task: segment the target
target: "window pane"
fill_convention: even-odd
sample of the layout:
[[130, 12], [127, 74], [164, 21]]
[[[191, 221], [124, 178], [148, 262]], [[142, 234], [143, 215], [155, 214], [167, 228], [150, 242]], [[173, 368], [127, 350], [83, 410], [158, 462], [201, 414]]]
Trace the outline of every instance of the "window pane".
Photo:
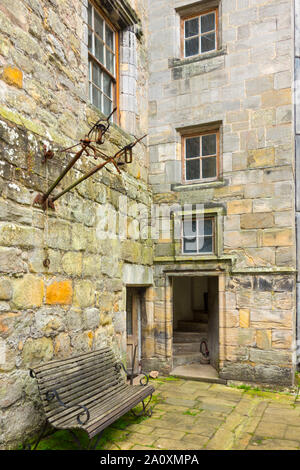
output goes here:
[[215, 45], [215, 33], [210, 33], [212, 34], [209, 34], [201, 36], [201, 51], [202, 53], [207, 52], [213, 50], [215, 50], [216, 46]]
[[107, 98], [103, 94], [103, 113], [108, 116], [111, 113], [112, 109], [112, 102]]
[[216, 176], [216, 157], [208, 157], [202, 159], [202, 178], [212, 178]]
[[212, 219], [204, 219], [204, 234], [207, 235], [212, 235], [212, 231], [213, 223]]
[[186, 237], [192, 237], [196, 235], [197, 226], [196, 221], [195, 219], [189, 219], [185, 220], [184, 218], [183, 223], [183, 235]]
[[194, 18], [196, 19], [193, 19], [185, 21], [185, 38], [190, 38], [188, 37], [194, 36], [199, 34], [199, 18]]
[[186, 179], [188, 180], [192, 180], [199, 179], [200, 177], [200, 159], [196, 159], [194, 160], [187, 160], [186, 163]]
[[184, 253], [196, 253], [197, 251], [197, 242], [196, 238], [192, 238], [194, 239], [183, 239], [183, 249]]
[[194, 38], [186, 40], [185, 43], [185, 57], [187, 57], [199, 54], [199, 37], [194, 37]]
[[215, 14], [213, 13], [212, 13], [205, 15], [201, 16], [201, 33], [203, 33], [215, 30]]
[[95, 87], [93, 85], [93, 98], [92, 103], [97, 107], [100, 109], [101, 109], [101, 94], [99, 90]]
[[92, 25], [92, 7], [90, 3], [88, 3], [88, 23], [91, 27]]
[[101, 70], [99, 66], [94, 62], [93, 61], [92, 74], [92, 79], [93, 83], [94, 83], [100, 88], [102, 88], [101, 81]]
[[212, 237], [199, 237], [198, 242], [198, 252], [201, 253], [212, 253], [213, 251], [213, 241]]
[[200, 137], [197, 137], [193, 138], [187, 138], [186, 141], [186, 158], [189, 158], [196, 157], [200, 156]]
[[95, 36], [95, 56], [103, 65], [104, 61], [104, 50], [103, 52], [104, 47], [102, 41], [100, 40]]
[[113, 75], [114, 73], [114, 56], [107, 48], [106, 50], [106, 66], [107, 70], [109, 70]]
[[103, 25], [104, 23], [102, 19], [96, 11], [95, 9], [94, 11], [94, 29], [97, 35], [98, 34], [103, 40], [104, 35], [103, 34]]
[[212, 155], [216, 155], [216, 134], [211, 134], [209, 135], [203, 135], [202, 138], [202, 156]]
[[93, 51], [92, 46], [93, 48], [92, 44], [92, 40], [93, 40], [92, 36], [92, 32], [88, 27], [88, 50], [92, 53]]
[[105, 40], [107, 45], [113, 50], [114, 50], [113, 43], [113, 31], [106, 25], [106, 38]]
[[112, 98], [112, 92], [111, 94], [112, 86], [112, 82], [109, 76], [105, 73], [103, 73], [103, 92], [110, 98]]

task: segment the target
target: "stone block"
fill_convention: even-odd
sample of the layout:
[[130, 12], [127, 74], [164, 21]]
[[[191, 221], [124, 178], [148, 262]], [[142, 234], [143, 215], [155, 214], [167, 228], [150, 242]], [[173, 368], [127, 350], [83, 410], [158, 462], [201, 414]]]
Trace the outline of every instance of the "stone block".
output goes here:
[[50, 304], [50, 305], [54, 304], [70, 305], [72, 302], [72, 298], [73, 292], [72, 285], [71, 281], [68, 280], [64, 281], [56, 281], [52, 283], [46, 287], [46, 304]]
[[256, 344], [259, 349], [263, 349], [267, 350], [271, 349], [272, 345], [272, 330], [265, 330], [261, 329], [263, 330], [257, 330], [256, 333]]
[[250, 326], [250, 310], [248, 309], [242, 308], [244, 309], [239, 309], [239, 324], [240, 328], [249, 328]]
[[88, 307], [94, 304], [95, 300], [95, 288], [94, 284], [90, 281], [86, 280], [79, 280], [74, 282], [74, 299], [73, 297], [74, 306], [84, 307]]
[[27, 271], [26, 263], [22, 260], [21, 255], [21, 250], [12, 248], [8, 248], [0, 247], [0, 272], [8, 274], [11, 273], [23, 273]]
[[290, 350], [293, 342], [293, 336], [291, 331], [281, 330], [272, 330], [272, 348]]
[[227, 249], [235, 249], [243, 247], [256, 247], [257, 245], [257, 238], [256, 231], [246, 230], [248, 231], [229, 231], [224, 233], [224, 248]]
[[242, 328], [238, 329], [238, 345], [241, 346], [255, 346], [256, 342], [256, 330], [253, 328]]
[[290, 105], [292, 101], [292, 99], [291, 88], [287, 88], [285, 89], [275, 90], [270, 90], [263, 93], [262, 94], [262, 106], [265, 107], [276, 107], [284, 105]]
[[54, 352], [53, 348], [53, 344], [51, 338], [42, 337], [42, 338], [35, 339], [29, 338], [25, 343], [23, 348], [22, 353], [23, 362], [25, 366], [32, 366], [36, 364], [38, 365], [42, 362], [47, 362], [51, 360]]
[[292, 246], [294, 242], [293, 232], [292, 229], [274, 229], [272, 230], [264, 230], [262, 233], [262, 245], [265, 246]]
[[269, 228], [273, 226], [273, 214], [269, 212], [267, 213], [261, 213], [245, 214], [241, 215], [241, 223], [240, 225], [242, 229], [252, 229]]
[[16, 67], [10, 66], [5, 66], [3, 70], [1, 78], [9, 85], [14, 86], [18, 88], [23, 88], [23, 72]]
[[271, 147], [272, 148], [265, 148], [261, 149], [249, 150], [248, 155], [248, 163], [249, 167], [253, 168], [269, 166], [273, 166], [275, 161], [275, 148]]
[[243, 199], [239, 200], [227, 201], [227, 213], [228, 215], [235, 214], [239, 214], [250, 213], [252, 210], [252, 200], [250, 199]]
[[71, 343], [70, 336], [66, 333], [60, 333], [55, 337], [54, 344], [54, 356], [58, 358], [62, 358], [62, 359], [70, 357], [72, 353]]
[[12, 297], [12, 287], [11, 283], [7, 280], [5, 279], [1, 279], [0, 282], [0, 300], [10, 300]]
[[27, 274], [23, 278], [13, 281], [13, 293], [12, 300], [14, 305], [18, 308], [23, 308], [25, 309], [34, 307], [38, 307], [42, 305], [44, 293], [44, 285], [43, 280], [37, 277]]
[[70, 252], [72, 251], [65, 253], [62, 258], [62, 267], [65, 273], [69, 275], [75, 275], [79, 276], [81, 274], [82, 270], [82, 257], [83, 259], [82, 253], [78, 252]]

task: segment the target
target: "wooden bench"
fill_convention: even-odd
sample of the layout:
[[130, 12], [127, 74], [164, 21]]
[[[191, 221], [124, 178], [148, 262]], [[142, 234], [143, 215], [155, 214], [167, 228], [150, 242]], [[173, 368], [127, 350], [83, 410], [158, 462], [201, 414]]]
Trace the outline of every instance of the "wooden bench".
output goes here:
[[[139, 385], [127, 385], [124, 375], [121, 371], [122, 367], [127, 372], [122, 363], [116, 360], [111, 349], [107, 347], [100, 350], [79, 355], [62, 360], [55, 360], [30, 369], [30, 376], [36, 378], [46, 418], [44, 427], [33, 449], [36, 449], [39, 442], [44, 435], [49, 424], [56, 429], [65, 429], [69, 431], [80, 447], [82, 447], [76, 435], [73, 430], [77, 428], [84, 430], [89, 436], [89, 448], [91, 448], [93, 438], [97, 436], [93, 448], [95, 449], [99, 441], [102, 431], [112, 423], [131, 410], [136, 417], [143, 414], [151, 416], [151, 411], [148, 407], [155, 387], [148, 385], [149, 378], [144, 373]], [[138, 414], [131, 409], [142, 401], [143, 411]], [[147, 403], [143, 402], [148, 396]]]

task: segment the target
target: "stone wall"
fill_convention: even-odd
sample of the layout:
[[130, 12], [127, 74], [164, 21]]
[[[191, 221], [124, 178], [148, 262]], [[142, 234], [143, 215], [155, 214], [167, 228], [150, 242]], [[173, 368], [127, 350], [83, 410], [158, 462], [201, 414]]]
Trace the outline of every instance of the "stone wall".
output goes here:
[[[45, 192], [74, 155], [61, 149], [77, 143], [100, 116], [98, 111], [88, 103], [88, 81], [85, 26], [84, 22], [86, 2], [24, 0], [15, 2], [3, 1], [0, 7], [0, 143], [1, 151], [0, 172], [0, 448], [12, 448], [39, 429], [42, 417], [35, 381], [28, 375], [29, 367], [40, 362], [73, 355], [109, 344], [124, 360], [126, 352], [126, 284], [152, 283], [152, 240], [136, 238], [136, 233], [140, 229], [137, 206], [147, 211], [151, 203], [151, 192], [147, 184], [147, 155], [144, 142], [134, 147], [134, 161], [119, 176], [111, 165], [79, 185], [56, 202], [54, 211], [49, 209], [45, 212], [33, 202], [37, 193]], [[129, 109], [121, 108], [121, 122], [124, 128], [112, 125], [102, 150], [111, 155], [134, 139], [126, 130], [140, 136], [145, 133], [144, 103], [143, 93], [137, 93], [134, 105], [134, 119], [128, 117]], [[123, 36], [133, 35], [131, 54], [136, 58], [134, 63], [129, 62], [135, 78], [133, 91], [140, 81], [146, 80], [145, 41], [141, 35], [138, 40], [133, 32], [124, 31]], [[89, 170], [98, 162], [86, 156], [79, 161], [58, 186], [60, 190]], [[119, 217], [120, 197], [127, 203], [128, 217], [123, 220]], [[54, 158], [44, 163], [44, 148], [54, 150]], [[129, 91], [121, 87], [121, 102]], [[48, 267], [42, 263], [47, 257], [51, 261]], [[125, 52], [122, 57], [123, 70], [126, 63]]]
[[[245, 1], [233, 0], [198, 2], [175, 0], [162, 2], [153, 0], [149, 24], [150, 63], [149, 96], [149, 124], [150, 180], [154, 194], [154, 201], [167, 204], [201, 204], [210, 214], [214, 211], [218, 221], [217, 248], [215, 255], [197, 257], [182, 255], [180, 245], [169, 238], [161, 237], [155, 247], [155, 262], [159, 264], [156, 281], [163, 279], [171, 269], [190, 271], [194, 269], [204, 273], [209, 265], [210, 272], [222, 270], [226, 273], [226, 290], [223, 306], [225, 329], [220, 331], [220, 346], [225, 345], [220, 359], [221, 375], [229, 378], [292, 383], [295, 364], [295, 276], [296, 269], [295, 228], [294, 141], [292, 92], [294, 44], [292, 23], [294, 2], [290, 0]], [[182, 172], [181, 136], [189, 130], [210, 129], [220, 128], [220, 175], [218, 181], [205, 183], [184, 184]], [[180, 59], [180, 15], [219, 5], [220, 29], [220, 43], [217, 51], [193, 58]], [[164, 305], [165, 318], [172, 322], [172, 309]], [[166, 361], [170, 363], [171, 351], [171, 339]], [[287, 289], [276, 289], [284, 284]], [[159, 298], [157, 308], [162, 306]]]

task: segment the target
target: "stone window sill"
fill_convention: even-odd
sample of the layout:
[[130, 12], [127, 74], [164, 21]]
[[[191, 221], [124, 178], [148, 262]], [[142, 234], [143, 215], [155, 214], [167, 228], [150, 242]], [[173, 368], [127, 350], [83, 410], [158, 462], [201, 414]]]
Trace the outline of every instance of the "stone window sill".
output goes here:
[[173, 58], [169, 59], [169, 63], [168, 64], [169, 68], [173, 68], [176, 67], [190, 64], [210, 59], [227, 54], [227, 52], [226, 48], [223, 48], [216, 51], [210, 52], [193, 57], [189, 58]]
[[219, 187], [223, 186], [226, 184], [224, 180], [219, 180], [217, 181], [196, 183], [190, 184], [172, 184], [171, 186], [171, 190], [176, 191], [184, 191], [188, 190], [189, 191], [203, 189], [207, 189]]

